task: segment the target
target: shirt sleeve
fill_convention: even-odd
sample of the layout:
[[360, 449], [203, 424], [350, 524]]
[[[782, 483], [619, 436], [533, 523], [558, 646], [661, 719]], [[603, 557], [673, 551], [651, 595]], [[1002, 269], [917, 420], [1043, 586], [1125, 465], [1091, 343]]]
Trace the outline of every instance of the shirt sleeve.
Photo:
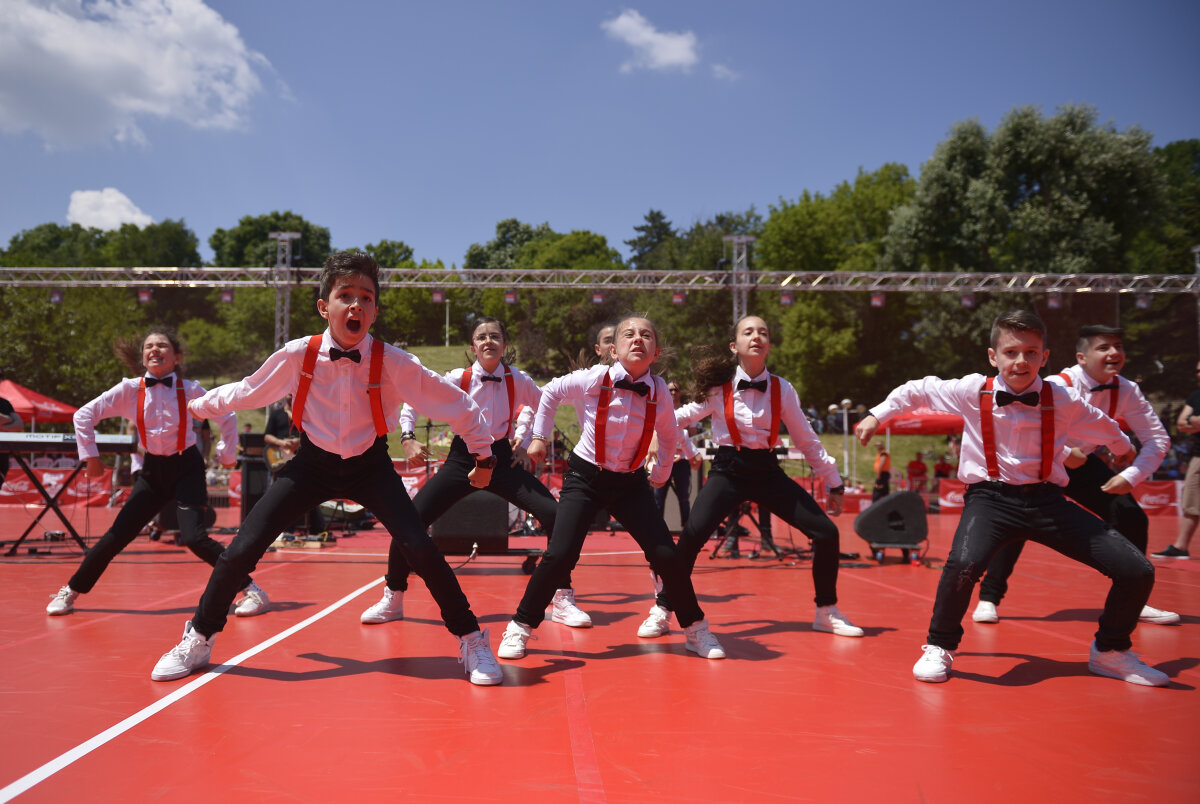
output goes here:
[[95, 427], [98, 422], [112, 416], [129, 416], [128, 396], [133, 387], [123, 380], [79, 408], [73, 416], [73, 423], [76, 434], [77, 452], [80, 460], [86, 460], [100, 456], [95, 441]]
[[1158, 469], [1170, 448], [1170, 438], [1162, 423], [1136, 383], [1130, 382], [1126, 386], [1123, 382], [1119, 393], [1128, 394], [1129, 402], [1120, 405], [1118, 414], [1134, 432], [1142, 446], [1135, 462], [1118, 473], [1132, 485], [1136, 486], [1149, 477]]

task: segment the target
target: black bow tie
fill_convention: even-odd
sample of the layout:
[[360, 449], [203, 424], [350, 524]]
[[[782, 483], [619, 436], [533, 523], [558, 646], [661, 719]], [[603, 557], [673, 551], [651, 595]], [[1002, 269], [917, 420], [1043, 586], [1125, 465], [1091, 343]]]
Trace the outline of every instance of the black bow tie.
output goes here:
[[1114, 383], [1098, 385], [1090, 389], [1092, 393], [1104, 390], [1119, 390], [1119, 383]]
[[645, 382], [634, 382], [627, 378], [624, 378], [614, 383], [614, 387], [631, 391], [641, 396], [646, 396], [650, 387]]
[[501, 381], [501, 377], [492, 375], [482, 374], [480, 376], [480, 380], [486, 382], [497, 382], [497, 383]]
[[336, 361], [342, 358], [347, 358], [356, 363], [360, 363], [361, 357], [359, 350], [355, 349], [344, 351], [335, 347], [331, 347], [329, 351], [330, 361]]
[[1040, 396], [1037, 392], [1031, 391], [1017, 395], [1001, 390], [997, 390], [995, 394], [996, 404], [1001, 407], [1005, 406], [1014, 402], [1018, 402], [1027, 406], [1036, 407], [1039, 403]]
[[763, 380], [757, 381], [739, 380], [737, 386], [737, 390], [755, 390], [761, 392], [766, 392], [768, 385], [768, 380]]
[[148, 388], [160, 383], [169, 388], [173, 387], [173, 376], [166, 376], [161, 378], [157, 378], [152, 376], [145, 377], [145, 386]]

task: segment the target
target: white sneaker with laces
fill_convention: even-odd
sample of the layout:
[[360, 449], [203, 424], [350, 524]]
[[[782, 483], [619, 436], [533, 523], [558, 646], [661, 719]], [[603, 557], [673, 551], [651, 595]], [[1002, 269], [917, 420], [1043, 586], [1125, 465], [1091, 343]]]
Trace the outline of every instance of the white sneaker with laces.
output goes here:
[[592, 621], [589, 615], [575, 605], [573, 589], [569, 588], [557, 589], [552, 602], [551, 621], [559, 623], [574, 628], [592, 628]]
[[996, 604], [985, 600], [980, 600], [972, 615], [973, 621], [980, 623], [998, 623], [999, 619]]
[[152, 681], [168, 681], [185, 677], [195, 670], [208, 664], [215, 636], [207, 638], [195, 631], [191, 621], [187, 621], [181, 642], [161, 657], [151, 673]]
[[922, 646], [923, 655], [914, 666], [913, 673], [916, 680], [931, 683], [938, 683], [946, 681], [954, 659], [953, 652], [937, 646], [927, 644]]
[[836, 605], [817, 607], [812, 628], [817, 631], [832, 633], [836, 635], [850, 637], [862, 637], [864, 633], [863, 629], [852, 624], [845, 615], [840, 612]]
[[503, 679], [503, 673], [491, 650], [489, 642], [489, 630], [485, 629], [481, 632], [477, 631], [459, 638], [460, 644], [459, 662], [462, 663], [471, 683], [482, 686], [499, 685]]
[[381, 600], [370, 607], [361, 614], [360, 621], [364, 624], [379, 624], [403, 619], [403, 590], [393, 590], [385, 586]]
[[235, 600], [235, 606], [234, 615], [240, 617], [246, 617], [255, 616], [266, 612], [269, 608], [269, 599], [266, 593], [255, 582], [251, 582], [242, 592], [242, 596]]
[[1114, 678], [1135, 684], [1147, 686], [1167, 686], [1170, 680], [1166, 674], [1145, 664], [1133, 650], [1115, 651], [1099, 651], [1094, 640], [1090, 648], [1088, 667], [1089, 671], [1098, 675]]
[[700, 657], [713, 660], [727, 658], [724, 650], [710, 630], [706, 620], [701, 620], [684, 628], [685, 640], [685, 648], [699, 655]]
[[52, 598], [51, 602], [47, 605], [46, 612], [52, 616], [59, 616], [69, 614], [74, 611], [73, 603], [79, 594], [71, 589], [68, 585], [64, 585], [60, 589]]
[[531, 639], [536, 639], [532, 632], [532, 628], [514, 620], [509, 622], [501, 641], [498, 651], [498, 657], [508, 659], [520, 659], [526, 655], [526, 643]]
[[1158, 609], [1147, 604], [1143, 608], [1139, 617], [1140, 621], [1158, 624], [1174, 624], [1180, 622], [1180, 615], [1175, 612]]
[[648, 616], [639, 627], [637, 635], [643, 638], [655, 638], [663, 636], [669, 633], [669, 625], [671, 612], [655, 604], [651, 609]]

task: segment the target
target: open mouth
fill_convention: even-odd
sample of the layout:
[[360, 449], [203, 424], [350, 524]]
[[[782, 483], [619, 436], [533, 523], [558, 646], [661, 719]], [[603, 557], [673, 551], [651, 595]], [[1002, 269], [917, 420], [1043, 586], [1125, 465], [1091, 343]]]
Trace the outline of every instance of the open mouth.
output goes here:
[[358, 333], [362, 327], [362, 322], [357, 319], [347, 319], [346, 326], [347, 330], [352, 333]]

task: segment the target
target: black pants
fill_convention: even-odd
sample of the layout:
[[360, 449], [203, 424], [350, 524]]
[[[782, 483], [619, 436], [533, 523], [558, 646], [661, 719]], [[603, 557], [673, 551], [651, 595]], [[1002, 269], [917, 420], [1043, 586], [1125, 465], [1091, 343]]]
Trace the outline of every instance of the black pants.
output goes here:
[[[224, 549], [221, 544], [211, 538], [203, 522], [204, 511], [208, 503], [204, 462], [194, 445], [181, 453], [165, 456], [146, 454], [142, 470], [138, 474], [128, 499], [115, 518], [111, 526], [88, 552], [80, 566], [68, 582], [72, 590], [82, 593], [90, 592], [112, 560], [131, 543], [146, 525], [173, 499], [177, 505], [177, 516], [182, 544], [207, 564], [215, 566]], [[247, 586], [250, 580], [244, 572], [237, 580], [239, 584], [235, 592]]]
[[[487, 490], [535, 516], [547, 534], [552, 534], [557, 511], [557, 503], [553, 496], [539, 480], [522, 467], [511, 465], [512, 447], [506, 439], [499, 439], [492, 444], [492, 454], [498, 459]], [[445, 463], [439, 471], [429, 479], [413, 498], [413, 504], [423, 524], [428, 528], [456, 503], [478, 489], [470, 485], [468, 475], [475, 465], [474, 458], [461, 437], [455, 436]], [[389, 550], [388, 567], [386, 582], [389, 589], [406, 590], [411, 569], [400, 546], [394, 540]], [[566, 583], [570, 587], [570, 571]]]
[[681, 459], [674, 462], [671, 473], [667, 482], [664, 486], [652, 489], [656, 505], [661, 515], [665, 510], [666, 498], [669, 489], [673, 488], [678, 501], [681, 528], [688, 522], [690, 511], [691, 464], [685, 459]]
[[604, 470], [572, 454], [564, 477], [557, 518], [546, 552], [531, 576], [514, 618], [518, 622], [535, 628], [544, 620], [546, 608], [550, 603], [556, 590], [563, 587], [565, 577], [578, 561], [587, 532], [598, 511], [604, 508], [628, 531], [641, 548], [653, 571], [662, 579], [665, 589], [677, 603], [675, 609], [680, 625], [685, 627], [704, 618], [690, 580], [690, 575], [654, 502], [644, 468], [627, 474]]
[[453, 572], [427, 534], [388, 455], [386, 437], [379, 437], [367, 451], [347, 460], [316, 447], [303, 435], [299, 450], [247, 516], [238, 533], [217, 562], [193, 620], [194, 629], [208, 637], [224, 628], [229, 607], [239, 589], [239, 579], [253, 570], [277, 535], [289, 524], [313, 506], [329, 498], [345, 498], [364, 506], [375, 514], [395, 542], [399, 542], [410, 565], [426, 583], [449, 630], [458, 637], [478, 630], [478, 623]]
[[[836, 525], [807, 492], [783, 471], [772, 451], [720, 447], [707, 480], [698, 494], [691, 515], [678, 543], [690, 573], [701, 550], [723, 519], [737, 506], [746, 501], [758, 502], [760, 517], [768, 517], [771, 512], [803, 533], [814, 543], [812, 571], [816, 606], [834, 605], [837, 601], [836, 585], [839, 566], [839, 533]], [[670, 594], [665, 590], [659, 597], [659, 605], [671, 609]]]
[[1060, 487], [1049, 484], [1014, 486], [997, 483], [979, 483], [968, 486], [961, 518], [939, 581], [927, 642], [951, 651], [957, 648], [963, 633], [961, 622], [967, 610], [975, 585], [1001, 546], [1028, 538], [1095, 569], [1112, 580], [1095, 637], [1099, 650], [1128, 650], [1131, 646], [1131, 635], [1154, 584], [1154, 569], [1143, 553], [1104, 521], [1065, 498]]
[[[1148, 544], [1148, 518], [1132, 494], [1110, 494], [1100, 489], [1115, 473], [1098, 457], [1090, 455], [1084, 465], [1068, 470], [1069, 482], [1064, 494], [1101, 518], [1119, 532], [1144, 554]], [[1008, 582], [1026, 542], [1016, 541], [1001, 548], [992, 559], [980, 584], [979, 598], [999, 605], [1007, 591]]]
[[890, 494], [890, 471], [883, 471], [876, 476], [872, 493], [872, 503]]

